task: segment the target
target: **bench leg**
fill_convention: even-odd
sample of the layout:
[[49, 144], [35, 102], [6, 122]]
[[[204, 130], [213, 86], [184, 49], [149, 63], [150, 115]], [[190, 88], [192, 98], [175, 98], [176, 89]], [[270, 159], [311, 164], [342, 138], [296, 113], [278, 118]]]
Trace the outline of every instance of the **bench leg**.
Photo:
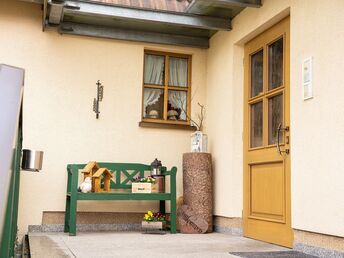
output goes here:
[[71, 236], [75, 236], [76, 234], [76, 224], [77, 206], [77, 202], [76, 198], [72, 198], [71, 196], [70, 200], [70, 204], [69, 221], [69, 235]]
[[78, 183], [78, 170], [73, 170], [72, 168], [71, 183], [71, 188], [69, 214], [69, 235], [71, 236], [75, 236], [76, 234], [76, 225], [77, 207], [77, 199], [78, 191], [77, 193]]
[[176, 227], [176, 218], [177, 220], [176, 211], [176, 198], [172, 198], [171, 201], [171, 210], [170, 219], [171, 223], [170, 225], [171, 229], [170, 229], [172, 234], [176, 233], [177, 232]]
[[70, 199], [68, 195], [66, 198], [65, 218], [64, 227], [64, 232], [69, 232], [69, 228], [70, 216]]
[[160, 213], [165, 213], [166, 212], [165, 207], [165, 201], [164, 200], [160, 200], [160, 210], [159, 208]]
[[172, 234], [174, 234], [177, 232], [176, 227], [177, 212], [176, 193], [176, 176], [177, 168], [175, 167], [174, 166], [171, 170], [170, 186], [171, 196], [171, 213], [170, 217], [171, 223], [170, 225], [171, 229], [170, 229]]

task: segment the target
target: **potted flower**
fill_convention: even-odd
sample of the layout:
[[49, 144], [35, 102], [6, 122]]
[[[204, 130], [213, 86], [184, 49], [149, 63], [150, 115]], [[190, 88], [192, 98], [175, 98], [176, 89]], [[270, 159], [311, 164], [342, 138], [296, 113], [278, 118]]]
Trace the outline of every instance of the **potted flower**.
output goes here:
[[139, 176], [135, 178], [134, 179], [132, 182], [132, 193], [156, 193], [158, 190], [156, 184], [156, 179], [150, 176], [146, 177], [141, 177]]
[[165, 214], [158, 212], [154, 213], [151, 211], [149, 211], [144, 215], [142, 223], [142, 228], [148, 230], [161, 230], [165, 229], [166, 223], [166, 218]]

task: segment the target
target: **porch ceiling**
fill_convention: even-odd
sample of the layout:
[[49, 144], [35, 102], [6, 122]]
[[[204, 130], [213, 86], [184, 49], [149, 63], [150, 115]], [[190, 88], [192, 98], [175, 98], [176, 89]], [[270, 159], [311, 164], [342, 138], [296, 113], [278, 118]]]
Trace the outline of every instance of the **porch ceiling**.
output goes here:
[[72, 0], [66, 0], [62, 1], [54, 0], [44, 0], [43, 30], [46, 26], [51, 26], [58, 27], [58, 31], [62, 34], [70, 34], [136, 41], [164, 44], [180, 45], [203, 48], [209, 48], [209, 38], [219, 30], [231, 30], [231, 19], [246, 7], [261, 7], [261, 0], [218, 0], [214, 1], [198, 0], [194, 0], [190, 2], [186, 0], [165, 0], [169, 5], [152, 5], [146, 5], [150, 2], [145, 1], [145, 5], [140, 5], [140, 2], [135, 1], [136, 5], [129, 5], [131, 1], [125, 4], [119, 5], [119, 0], [94, 0], [90, 1]]

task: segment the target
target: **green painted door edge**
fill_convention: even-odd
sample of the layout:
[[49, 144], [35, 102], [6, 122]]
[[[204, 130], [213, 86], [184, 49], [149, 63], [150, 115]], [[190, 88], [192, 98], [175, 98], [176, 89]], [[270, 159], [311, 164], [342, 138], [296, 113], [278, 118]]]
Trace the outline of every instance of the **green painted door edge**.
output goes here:
[[17, 237], [17, 225], [18, 211], [19, 195], [20, 173], [20, 166], [22, 147], [22, 118], [20, 118], [19, 126], [18, 131], [16, 148], [14, 151], [14, 155], [12, 163], [12, 173], [10, 187], [8, 196], [6, 212], [5, 217], [5, 223], [4, 228], [2, 234], [2, 240], [0, 244], [0, 258], [7, 258], [14, 257], [16, 241]]

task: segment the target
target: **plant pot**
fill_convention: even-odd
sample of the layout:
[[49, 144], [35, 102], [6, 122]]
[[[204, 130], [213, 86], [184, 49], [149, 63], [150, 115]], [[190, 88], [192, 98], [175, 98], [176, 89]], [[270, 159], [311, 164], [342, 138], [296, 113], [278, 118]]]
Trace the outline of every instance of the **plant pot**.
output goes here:
[[147, 183], [133, 182], [132, 185], [132, 193], [158, 193], [158, 186], [157, 184]]
[[147, 230], [164, 230], [166, 226], [166, 221], [142, 221], [142, 229]]

